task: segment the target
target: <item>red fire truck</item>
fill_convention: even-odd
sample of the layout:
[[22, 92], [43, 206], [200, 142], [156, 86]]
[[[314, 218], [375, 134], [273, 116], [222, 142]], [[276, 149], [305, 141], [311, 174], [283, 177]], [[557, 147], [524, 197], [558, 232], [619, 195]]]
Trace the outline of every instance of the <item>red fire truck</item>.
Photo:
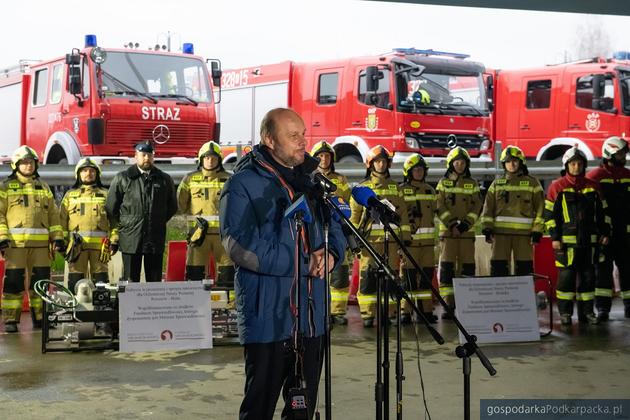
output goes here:
[[82, 156], [90, 156], [103, 163], [127, 163], [133, 154], [133, 145], [142, 140], [152, 140], [156, 145], [156, 161], [177, 163], [191, 162], [201, 144], [212, 139], [219, 139], [212, 85], [219, 88], [221, 73], [219, 60], [211, 60], [210, 76], [203, 58], [194, 55], [192, 44], [184, 44], [183, 53], [130, 49], [103, 49], [97, 46], [95, 36], [87, 35], [84, 49], [75, 49], [64, 57], [33, 63], [25, 63], [0, 71], [0, 125], [2, 132], [0, 155], [9, 155], [20, 145], [27, 145], [35, 149], [44, 163], [76, 163]]
[[293, 108], [304, 118], [309, 144], [324, 140], [332, 143], [339, 161], [363, 161], [370, 147], [380, 144], [395, 152], [395, 161], [404, 160], [410, 153], [419, 152], [426, 156], [443, 157], [456, 145], [465, 147], [473, 157], [487, 156], [491, 152], [490, 129], [491, 121], [485, 86], [484, 65], [466, 60], [467, 55], [412, 49], [397, 49], [381, 55], [312, 63], [284, 62], [224, 71], [222, 81], [222, 95], [220, 107], [222, 145], [252, 145], [257, 143], [260, 121], [268, 110], [280, 106]]
[[517, 145], [530, 157], [539, 160], [559, 159], [566, 149], [576, 144], [583, 150], [589, 159], [600, 158], [602, 142], [609, 136], [630, 134], [630, 60], [627, 54], [615, 53], [615, 59], [598, 58], [538, 68], [495, 71], [492, 85], [495, 106], [494, 121], [495, 130], [493, 139], [502, 141], [504, 145]]

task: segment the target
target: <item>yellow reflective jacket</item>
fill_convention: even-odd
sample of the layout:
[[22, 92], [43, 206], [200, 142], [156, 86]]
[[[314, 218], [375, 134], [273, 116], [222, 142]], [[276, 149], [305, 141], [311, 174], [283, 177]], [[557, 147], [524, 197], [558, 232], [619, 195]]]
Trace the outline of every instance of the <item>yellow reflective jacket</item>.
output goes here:
[[400, 185], [406, 206], [410, 225], [410, 229], [413, 246], [431, 246], [435, 244], [435, 222], [437, 207], [437, 196], [435, 191], [430, 185], [425, 182], [419, 181], [410, 181]]
[[[107, 189], [92, 185], [85, 185], [78, 188], [69, 190], [65, 195], [61, 203], [60, 210], [60, 222], [66, 236], [71, 232], [76, 232], [83, 238], [82, 249], [96, 249], [100, 250], [103, 240], [108, 237], [109, 229], [109, 223], [105, 207], [105, 203], [107, 195]], [[118, 242], [116, 235], [112, 235], [111, 242]]]
[[533, 232], [544, 232], [544, 226], [543, 212], [544, 208], [544, 196], [542, 187], [536, 178], [520, 173], [516, 174], [507, 174], [495, 180], [488, 189], [481, 218], [482, 229], [490, 229], [493, 233], [515, 235], [529, 235]]
[[448, 177], [442, 178], [439, 182], [436, 188], [438, 196], [437, 203], [437, 211], [440, 222], [440, 237], [448, 238], [452, 237], [451, 228], [458, 224], [458, 222], [466, 222], [470, 228], [460, 236], [470, 238], [474, 237], [474, 226], [478, 219], [482, 205], [482, 201], [478, 184], [474, 179], [464, 176], [458, 176], [452, 172]]
[[177, 198], [179, 211], [183, 214], [192, 216], [190, 223], [193, 227], [195, 217], [202, 217], [208, 221], [208, 233], [219, 234], [219, 203], [221, 191], [230, 174], [225, 171], [209, 171], [202, 169], [187, 175], [180, 184], [177, 191]]
[[[397, 213], [401, 215], [401, 223], [398, 229], [394, 232], [400, 236], [402, 240], [411, 240], [409, 221], [406, 207], [401, 190], [396, 182], [388, 176], [380, 176], [372, 172], [372, 176], [359, 184], [370, 188], [376, 193], [379, 199], [386, 199], [394, 205]], [[350, 201], [351, 213], [351, 221], [360, 231], [364, 235], [372, 242], [384, 242], [384, 226], [371, 218], [369, 212], [352, 198]]]
[[11, 247], [47, 247], [52, 240], [63, 239], [63, 234], [59, 219], [59, 212], [55, 205], [53, 195], [48, 185], [38, 178], [31, 177], [27, 178], [18, 173], [0, 184], [0, 240], [11, 239]]

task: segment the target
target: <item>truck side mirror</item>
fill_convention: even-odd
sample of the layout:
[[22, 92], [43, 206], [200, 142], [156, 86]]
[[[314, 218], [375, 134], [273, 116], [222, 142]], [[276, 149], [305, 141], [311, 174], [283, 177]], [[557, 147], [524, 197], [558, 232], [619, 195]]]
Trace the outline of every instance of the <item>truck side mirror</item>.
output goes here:
[[383, 77], [382, 73], [379, 71], [377, 66], [368, 66], [366, 69], [366, 92], [376, 92], [379, 87], [379, 79]]
[[220, 87], [221, 85], [222, 71], [220, 66], [220, 62], [216, 61], [212, 61], [211, 64], [211, 74], [212, 82], [215, 87]]
[[594, 109], [600, 109], [602, 104], [601, 105], [601, 100], [604, 96], [605, 90], [605, 75], [601, 74], [594, 74], [591, 81], [593, 90], [592, 107]]
[[489, 111], [493, 111], [494, 109], [494, 80], [493, 75], [488, 75], [486, 79], [486, 97], [488, 109]]
[[77, 96], [82, 94], [82, 77], [80, 63], [81, 65], [81, 55], [74, 52], [70, 54], [66, 54], [66, 63], [68, 66], [68, 91], [73, 95]]

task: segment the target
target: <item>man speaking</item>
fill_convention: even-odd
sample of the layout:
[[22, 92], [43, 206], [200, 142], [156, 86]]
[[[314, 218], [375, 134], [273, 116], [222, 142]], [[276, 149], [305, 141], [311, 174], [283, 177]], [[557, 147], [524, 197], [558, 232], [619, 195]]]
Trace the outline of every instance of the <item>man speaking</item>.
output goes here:
[[[294, 219], [285, 217], [285, 212], [301, 195], [311, 190], [310, 174], [317, 168], [317, 160], [306, 153], [305, 128], [302, 118], [290, 109], [279, 108], [268, 111], [261, 124], [261, 144], [239, 161], [232, 176], [226, 183], [221, 196], [220, 211], [221, 233], [223, 245], [236, 266], [235, 287], [240, 341], [244, 346], [246, 380], [244, 398], [240, 408], [240, 419], [272, 419], [281, 388], [285, 402], [282, 419], [291, 415], [291, 390], [303, 387], [296, 382], [294, 373], [295, 355], [291, 333], [296, 329], [296, 290], [299, 281], [300, 294], [299, 313], [302, 356], [302, 368], [309, 419], [313, 415], [322, 363], [325, 307], [324, 261], [328, 258], [328, 267], [331, 271], [337, 262], [342, 261], [346, 244], [339, 223], [330, 221], [330, 254], [325, 256], [321, 213], [318, 208], [325, 204], [310, 199], [312, 222], [305, 225], [304, 235], [296, 242], [296, 228]], [[298, 276], [296, 258], [300, 259], [300, 272]]]

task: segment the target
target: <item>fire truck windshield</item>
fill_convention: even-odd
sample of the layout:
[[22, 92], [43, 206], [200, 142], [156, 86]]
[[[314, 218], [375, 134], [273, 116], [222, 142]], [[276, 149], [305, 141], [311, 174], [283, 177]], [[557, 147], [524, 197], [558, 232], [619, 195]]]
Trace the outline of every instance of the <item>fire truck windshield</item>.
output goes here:
[[625, 69], [619, 69], [619, 75], [621, 95], [621, 100], [622, 110], [625, 115], [630, 115], [630, 69], [623, 68]]
[[210, 102], [210, 91], [208, 81], [207, 71], [203, 62], [196, 58], [134, 52], [116, 52], [108, 51], [107, 59], [101, 66], [103, 72], [102, 83], [102, 95], [107, 96], [141, 96], [151, 100], [155, 98], [178, 100], [185, 100], [193, 106], [200, 102]]
[[488, 114], [485, 87], [481, 73], [465, 74], [450, 73], [441, 69], [427, 67], [421, 75], [410, 72], [400, 72], [397, 77], [397, 88], [399, 109], [404, 112], [419, 113], [433, 113], [455, 115], [475, 115], [479, 116]]

